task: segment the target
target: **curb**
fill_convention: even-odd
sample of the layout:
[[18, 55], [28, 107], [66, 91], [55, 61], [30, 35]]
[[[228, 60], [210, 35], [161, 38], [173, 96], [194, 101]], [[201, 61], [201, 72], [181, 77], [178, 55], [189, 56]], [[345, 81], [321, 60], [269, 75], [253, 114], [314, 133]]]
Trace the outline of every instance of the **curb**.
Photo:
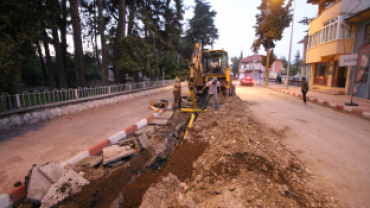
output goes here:
[[[158, 117], [163, 113], [173, 108], [173, 105], [169, 105], [168, 107], [161, 109], [159, 113], [154, 113], [146, 118], [141, 120], [121, 131], [118, 132], [94, 145], [89, 147], [86, 151], [82, 151], [78, 153], [73, 157], [66, 160], [61, 163], [62, 168], [68, 163], [72, 164], [76, 164], [83, 159], [87, 157], [96, 155], [102, 152], [103, 148], [107, 147], [116, 143], [120, 140], [124, 139], [128, 137], [138, 130], [139, 130], [148, 125], [148, 123]], [[19, 205], [26, 196], [26, 190], [24, 182], [21, 186], [17, 187], [10, 191], [6, 194], [0, 194], [0, 208], [11, 208], [15, 205]]]
[[[357, 109], [352, 109], [346, 106], [335, 104], [337, 103], [334, 103], [322, 100], [319, 100], [315, 98], [309, 97], [311, 96], [306, 96], [306, 99], [315, 103], [321, 104], [321, 105], [333, 108], [347, 112], [364, 117], [370, 119], [370, 112], [365, 112], [361, 110]], [[272, 89], [280, 92], [293, 95], [297, 97], [302, 97], [302, 94], [298, 94], [284, 90], [278, 88], [272, 87], [267, 86], [266, 88]]]

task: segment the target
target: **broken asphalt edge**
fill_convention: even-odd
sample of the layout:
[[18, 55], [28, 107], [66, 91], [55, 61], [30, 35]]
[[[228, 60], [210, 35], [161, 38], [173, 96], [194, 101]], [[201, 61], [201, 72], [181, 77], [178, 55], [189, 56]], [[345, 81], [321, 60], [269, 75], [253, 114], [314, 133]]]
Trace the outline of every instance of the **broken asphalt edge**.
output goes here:
[[[349, 107], [343, 105], [339, 105], [335, 103], [327, 101], [321, 100], [319, 100], [310, 96], [306, 96], [306, 99], [312, 102], [317, 103], [321, 105], [333, 108], [339, 110], [343, 111], [357, 115], [361, 116], [365, 118], [370, 119], [370, 112], [366, 112], [358, 109], [353, 109]], [[264, 87], [287, 94], [288, 94], [301, 98], [303, 94], [299, 94], [295, 93], [289, 91], [274, 87], [264, 86]]]
[[[76, 164], [83, 159], [87, 157], [96, 155], [102, 152], [103, 148], [107, 147], [116, 143], [120, 140], [127, 138], [135, 132], [139, 130], [148, 125], [148, 123], [158, 117], [162, 114], [173, 108], [173, 105], [169, 105], [169, 106], [161, 109], [160, 112], [152, 114], [146, 118], [141, 120], [130, 126], [125, 129], [116, 133], [94, 145], [89, 147], [86, 151], [81, 151], [71, 158], [68, 159], [61, 163], [62, 168], [68, 163], [72, 164]], [[20, 204], [22, 200], [26, 197], [26, 188], [23, 182], [22, 185], [13, 189], [6, 194], [0, 194], [0, 208], [11, 208], [15, 205]]]

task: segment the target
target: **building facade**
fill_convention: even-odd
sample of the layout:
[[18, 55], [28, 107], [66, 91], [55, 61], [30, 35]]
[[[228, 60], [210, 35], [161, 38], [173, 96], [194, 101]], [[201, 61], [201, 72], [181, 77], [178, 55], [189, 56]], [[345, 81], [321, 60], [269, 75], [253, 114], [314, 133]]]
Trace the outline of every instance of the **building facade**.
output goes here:
[[369, 7], [350, 16], [345, 19], [346, 23], [354, 25], [356, 28], [356, 33], [354, 38], [355, 40], [353, 48], [353, 53], [358, 54], [358, 58], [356, 66], [354, 66], [352, 72], [352, 76], [354, 76], [353, 91], [353, 95], [361, 98], [370, 99], [370, 72], [369, 74], [370, 63], [369, 58], [370, 60], [370, 7]]
[[318, 16], [311, 21], [309, 26], [306, 56], [306, 64], [312, 64], [312, 75], [310, 81], [310, 86], [315, 89], [318, 90], [333, 94], [349, 94], [351, 83], [349, 67], [340, 67], [338, 63], [340, 55], [345, 55], [352, 54], [354, 49], [354, 39], [356, 35], [356, 27], [352, 24], [348, 24], [345, 20], [347, 17], [364, 9], [370, 7], [370, 1], [366, 0], [307, 0], [308, 4], [318, 5]]
[[[239, 61], [239, 75], [240, 73], [239, 79], [241, 79], [246, 75], [250, 75], [256, 79], [265, 78], [265, 68], [262, 64], [262, 55], [253, 55], [244, 58]], [[283, 67], [284, 61], [277, 59], [276, 59], [269, 70], [269, 74], [270, 78], [276, 78], [276, 76], [280, 74], [283, 69]]]

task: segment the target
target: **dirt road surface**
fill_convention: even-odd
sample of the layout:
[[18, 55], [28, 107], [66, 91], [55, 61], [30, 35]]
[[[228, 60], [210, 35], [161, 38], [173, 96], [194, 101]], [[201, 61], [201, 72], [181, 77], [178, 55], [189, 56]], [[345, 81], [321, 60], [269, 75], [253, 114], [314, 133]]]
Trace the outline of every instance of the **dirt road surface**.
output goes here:
[[149, 107], [150, 100], [168, 99], [171, 103], [173, 102], [172, 87], [168, 87], [167, 91], [143, 97], [133, 100], [129, 100], [115, 104], [92, 109], [78, 113], [67, 115], [45, 122], [30, 126], [24, 127], [8, 132], [0, 132], [0, 193], [4, 193], [12, 189], [15, 182], [19, 181], [24, 182], [24, 178], [31, 168], [33, 164], [43, 164], [53, 159], [60, 162], [73, 156], [80, 151], [86, 150], [90, 146], [115, 133], [122, 130], [140, 120], [150, 115], [153, 111]]
[[332, 191], [340, 199], [351, 207], [369, 207], [370, 201], [370, 151], [370, 121], [353, 115], [337, 111], [330, 108], [321, 106], [310, 102], [305, 106], [299, 98], [281, 93], [265, 88], [256, 86], [252, 87], [244, 87], [238, 86], [236, 90], [237, 95], [244, 101], [247, 101], [250, 108], [256, 120], [260, 121], [268, 128], [272, 128], [283, 133], [286, 139], [282, 142], [290, 146], [292, 150], [300, 156], [307, 166], [311, 168], [316, 177], [318, 186], [323, 186], [327, 189]]

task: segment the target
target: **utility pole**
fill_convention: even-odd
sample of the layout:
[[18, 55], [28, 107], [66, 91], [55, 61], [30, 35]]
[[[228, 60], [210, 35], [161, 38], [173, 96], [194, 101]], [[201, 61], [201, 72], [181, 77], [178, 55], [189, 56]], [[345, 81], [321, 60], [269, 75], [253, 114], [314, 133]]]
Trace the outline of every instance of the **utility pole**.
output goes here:
[[292, 18], [291, 33], [290, 41], [289, 52], [288, 62], [287, 71], [287, 83], [286, 87], [288, 90], [289, 80], [289, 73], [291, 62], [291, 54], [292, 46], [293, 30], [294, 20], [295, 4], [295, 0], [293, 0], [293, 13]]

